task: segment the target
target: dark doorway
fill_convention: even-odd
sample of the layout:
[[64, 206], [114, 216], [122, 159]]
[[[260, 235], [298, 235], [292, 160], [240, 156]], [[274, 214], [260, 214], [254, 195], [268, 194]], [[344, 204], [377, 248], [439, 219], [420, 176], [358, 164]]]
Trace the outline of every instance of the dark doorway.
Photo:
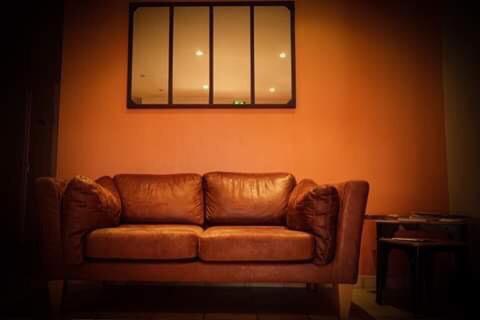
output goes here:
[[37, 235], [38, 226], [33, 208], [33, 183], [38, 176], [53, 176], [56, 172], [56, 150], [59, 103], [59, 88], [61, 72], [61, 59], [63, 16], [63, 0], [35, 2], [26, 2], [14, 3], [5, 9], [2, 21], [3, 38], [8, 58], [4, 58], [5, 67], [3, 77], [7, 84], [7, 92], [2, 109], [2, 125], [3, 152], [2, 157], [4, 180], [2, 187], [3, 212], [2, 253], [5, 259], [4, 267], [8, 275], [5, 280], [6, 284], [6, 302], [9, 310], [19, 303], [25, 308], [25, 301], [31, 301], [40, 279], [37, 245]]

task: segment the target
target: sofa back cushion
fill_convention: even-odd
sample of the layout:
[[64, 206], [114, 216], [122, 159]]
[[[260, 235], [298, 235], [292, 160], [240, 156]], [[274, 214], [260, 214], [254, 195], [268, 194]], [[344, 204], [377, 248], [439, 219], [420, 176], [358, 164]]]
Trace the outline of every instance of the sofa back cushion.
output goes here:
[[209, 225], [284, 225], [289, 196], [295, 185], [295, 179], [292, 174], [284, 173], [266, 173], [260, 174], [238, 173], [213, 172], [204, 175], [204, 187], [206, 206], [206, 218]]
[[291, 229], [305, 231], [313, 233], [315, 237], [315, 254], [314, 263], [321, 265], [329, 263], [333, 258], [335, 250], [337, 219], [339, 213], [340, 201], [337, 189], [331, 185], [317, 185], [313, 180], [305, 179], [298, 183], [292, 192], [289, 202], [287, 216], [287, 226]]
[[202, 225], [204, 221], [204, 211], [202, 185], [202, 179], [200, 175], [196, 174], [147, 175], [133, 174], [122, 174], [114, 177], [114, 179], [121, 197], [123, 210], [122, 215], [122, 221], [125, 223], [158, 223], [189, 224]]

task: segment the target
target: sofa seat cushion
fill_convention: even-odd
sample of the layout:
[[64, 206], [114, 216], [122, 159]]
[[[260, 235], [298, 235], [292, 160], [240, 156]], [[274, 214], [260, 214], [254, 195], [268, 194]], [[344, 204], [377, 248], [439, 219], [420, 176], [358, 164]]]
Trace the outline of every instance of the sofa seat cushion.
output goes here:
[[105, 259], [140, 260], [167, 260], [190, 259], [197, 257], [198, 237], [204, 231], [201, 227], [193, 225], [131, 225], [125, 224], [117, 227], [97, 229], [88, 234], [86, 241], [85, 255], [90, 258]]
[[281, 226], [216, 226], [208, 229], [201, 234], [199, 241], [199, 257], [204, 261], [219, 261], [226, 262], [247, 261], [251, 262], [280, 261], [305, 261], [313, 259], [314, 243], [314, 237], [307, 232], [290, 230]]

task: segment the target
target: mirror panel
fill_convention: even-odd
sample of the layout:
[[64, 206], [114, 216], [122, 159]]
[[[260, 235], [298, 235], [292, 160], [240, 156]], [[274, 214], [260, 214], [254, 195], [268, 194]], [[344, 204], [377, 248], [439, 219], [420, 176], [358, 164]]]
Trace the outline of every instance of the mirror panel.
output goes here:
[[131, 79], [131, 94], [130, 99], [137, 104], [168, 104], [168, 66], [169, 62], [168, 58], [169, 44], [169, 7], [139, 7], [134, 13], [133, 32], [131, 66], [132, 70]]
[[213, 42], [214, 62], [213, 70], [214, 88], [214, 104], [249, 104], [251, 100], [250, 69], [250, 8], [247, 6], [220, 6], [214, 8], [214, 38]]
[[175, 7], [174, 12], [173, 63], [173, 104], [208, 104], [209, 100], [209, 7]]
[[260, 104], [287, 104], [292, 98], [292, 70], [290, 16], [290, 12], [287, 7], [281, 6], [258, 6], [254, 8], [254, 29], [255, 69], [255, 103]]

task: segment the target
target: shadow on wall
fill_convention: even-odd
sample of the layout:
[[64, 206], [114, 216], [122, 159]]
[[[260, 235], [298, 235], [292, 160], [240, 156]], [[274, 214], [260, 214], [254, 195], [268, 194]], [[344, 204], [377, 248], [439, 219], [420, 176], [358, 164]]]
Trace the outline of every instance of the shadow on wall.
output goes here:
[[478, 185], [480, 178], [480, 125], [480, 94], [478, 88], [480, 88], [480, 45], [477, 28], [479, 16], [478, 10], [474, 9], [473, 4], [464, 3], [460, 5], [454, 1], [448, 1], [444, 9], [444, 37], [443, 41], [444, 65], [443, 73], [444, 83], [445, 117], [447, 149], [448, 177], [450, 204], [451, 211], [466, 213], [473, 217], [470, 235], [472, 242], [472, 267], [476, 288], [480, 283], [480, 231], [480, 189]]

